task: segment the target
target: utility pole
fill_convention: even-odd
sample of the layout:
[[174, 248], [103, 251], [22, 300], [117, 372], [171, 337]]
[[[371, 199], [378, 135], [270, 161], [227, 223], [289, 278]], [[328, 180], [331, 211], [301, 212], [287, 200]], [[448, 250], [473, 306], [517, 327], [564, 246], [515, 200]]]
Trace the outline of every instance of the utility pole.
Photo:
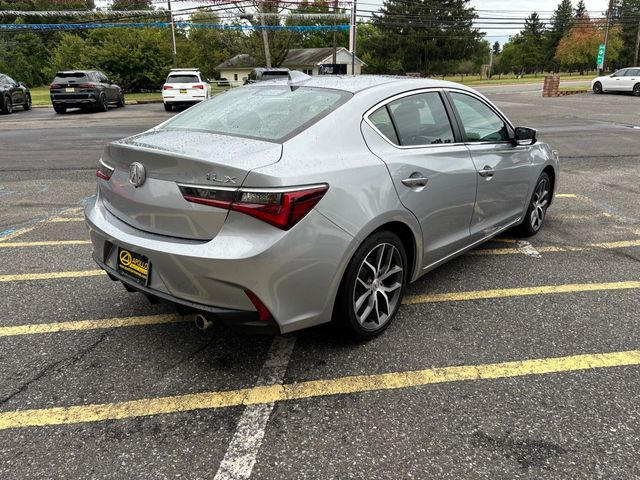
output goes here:
[[491, 75], [493, 60], [493, 50], [491, 47], [490, 51], [490, 55], [489, 64], [488, 70], [487, 79], [491, 79]]
[[172, 59], [173, 57], [173, 69], [177, 68], [177, 56], [175, 36], [175, 29], [174, 18], [172, 13], [171, 0], [168, 0], [168, 8], [170, 17], [171, 33]]
[[634, 62], [633, 66], [638, 66], [638, 60], [640, 48], [640, 23], [639, 21], [638, 27], [636, 43], [635, 49]]
[[335, 65], [337, 62], [337, 14], [338, 0], [335, 0], [333, 9], [334, 11], [334, 19], [333, 42], [333, 58], [332, 63]]
[[272, 67], [271, 63], [271, 59], [269, 46], [269, 42], [267, 30], [265, 27], [265, 21], [263, 13], [264, 13], [264, 1], [260, 0], [259, 5], [260, 20], [261, 26], [263, 43], [264, 47], [266, 67], [271, 68]]
[[356, 47], [356, 30], [357, 8], [357, 0], [353, 0], [351, 12], [350, 29], [350, 40], [349, 44], [352, 55], [352, 75], [355, 75], [355, 69]]
[[608, 43], [608, 39], [610, 26], [613, 7], [614, 0], [609, 0], [607, 15], [605, 34], [604, 43], [604, 51], [602, 59], [602, 71], [598, 73], [600, 74], [601, 76], [605, 69], [606, 53]]

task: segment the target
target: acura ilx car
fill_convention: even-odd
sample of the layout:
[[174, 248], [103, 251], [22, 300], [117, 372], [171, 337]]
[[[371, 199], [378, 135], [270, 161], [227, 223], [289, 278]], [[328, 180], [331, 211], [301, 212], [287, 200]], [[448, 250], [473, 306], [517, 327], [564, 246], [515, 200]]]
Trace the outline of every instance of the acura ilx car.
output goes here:
[[515, 126], [486, 98], [472, 89], [451, 82], [393, 77], [312, 77], [290, 75], [290, 79], [261, 82], [222, 93], [145, 132], [107, 145], [99, 162], [97, 195], [88, 202], [85, 213], [93, 245], [93, 257], [100, 267], [129, 290], [145, 293], [151, 300], [171, 301], [182, 311], [197, 313], [204, 325], [215, 318], [239, 329], [284, 333], [332, 321], [356, 339], [369, 339], [389, 327], [401, 304], [406, 285], [450, 259], [511, 228], [528, 237], [540, 231], [558, 181], [558, 155], [529, 128]]

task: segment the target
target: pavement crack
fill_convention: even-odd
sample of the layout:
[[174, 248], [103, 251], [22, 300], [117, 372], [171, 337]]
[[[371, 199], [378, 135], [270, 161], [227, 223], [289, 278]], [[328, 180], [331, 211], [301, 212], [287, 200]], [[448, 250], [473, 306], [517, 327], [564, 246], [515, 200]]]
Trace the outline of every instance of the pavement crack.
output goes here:
[[33, 384], [39, 381], [54, 372], [73, 365], [89, 354], [94, 350], [107, 338], [108, 334], [106, 332], [101, 334], [99, 338], [73, 356], [65, 358], [50, 364], [43, 369], [34, 377], [25, 382], [13, 392], [0, 400], [0, 406], [5, 404], [28, 389]]

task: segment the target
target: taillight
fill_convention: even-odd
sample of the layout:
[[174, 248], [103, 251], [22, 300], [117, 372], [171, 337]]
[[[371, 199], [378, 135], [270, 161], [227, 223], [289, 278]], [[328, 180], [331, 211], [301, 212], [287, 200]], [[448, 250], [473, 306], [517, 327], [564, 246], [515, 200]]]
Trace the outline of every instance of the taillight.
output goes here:
[[62, 84], [59, 84], [53, 83], [50, 85], [50, 89], [58, 89], [63, 87]]
[[101, 160], [100, 159], [98, 171], [97, 169], [96, 172], [96, 176], [104, 180], [108, 181], [112, 175], [115, 169], [107, 165]]
[[182, 194], [186, 201], [237, 211], [246, 214], [263, 221], [283, 230], [289, 230], [296, 224], [322, 199], [329, 187], [327, 184], [302, 187], [294, 187], [290, 189], [248, 188], [237, 189], [205, 187], [186, 185], [179, 185]]
[[163, 88], [163, 90], [168, 90], [173, 89], [173, 86], [169, 85], [164, 85]]
[[74, 86], [81, 88], [93, 89], [97, 86], [96, 85], [95, 83], [80, 83]]
[[193, 88], [203, 90], [204, 88], [204, 86], [202, 85], [193, 85]]
[[249, 290], [245, 290], [245, 293], [256, 309], [258, 314], [259, 321], [267, 321], [273, 319], [272, 315], [264, 303], [254, 293]]

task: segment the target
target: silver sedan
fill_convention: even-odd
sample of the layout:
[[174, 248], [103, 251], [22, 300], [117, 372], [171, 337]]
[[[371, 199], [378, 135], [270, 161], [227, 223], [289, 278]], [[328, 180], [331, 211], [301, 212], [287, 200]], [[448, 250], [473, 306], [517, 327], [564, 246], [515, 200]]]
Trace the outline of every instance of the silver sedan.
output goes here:
[[100, 162], [97, 194], [84, 210], [93, 245], [93, 256], [98, 265], [130, 291], [141, 291], [153, 301], [170, 301], [182, 311], [196, 313], [198, 326], [205, 327], [214, 319], [243, 330], [284, 333], [332, 321], [355, 339], [368, 339], [387, 329], [400, 307], [406, 285], [450, 259], [511, 228], [528, 237], [539, 232], [558, 181], [558, 157], [552, 149], [537, 139], [535, 129], [514, 126], [490, 101], [472, 89], [450, 82], [392, 77], [298, 77], [232, 89], [186, 111], [151, 130], [107, 145]]

